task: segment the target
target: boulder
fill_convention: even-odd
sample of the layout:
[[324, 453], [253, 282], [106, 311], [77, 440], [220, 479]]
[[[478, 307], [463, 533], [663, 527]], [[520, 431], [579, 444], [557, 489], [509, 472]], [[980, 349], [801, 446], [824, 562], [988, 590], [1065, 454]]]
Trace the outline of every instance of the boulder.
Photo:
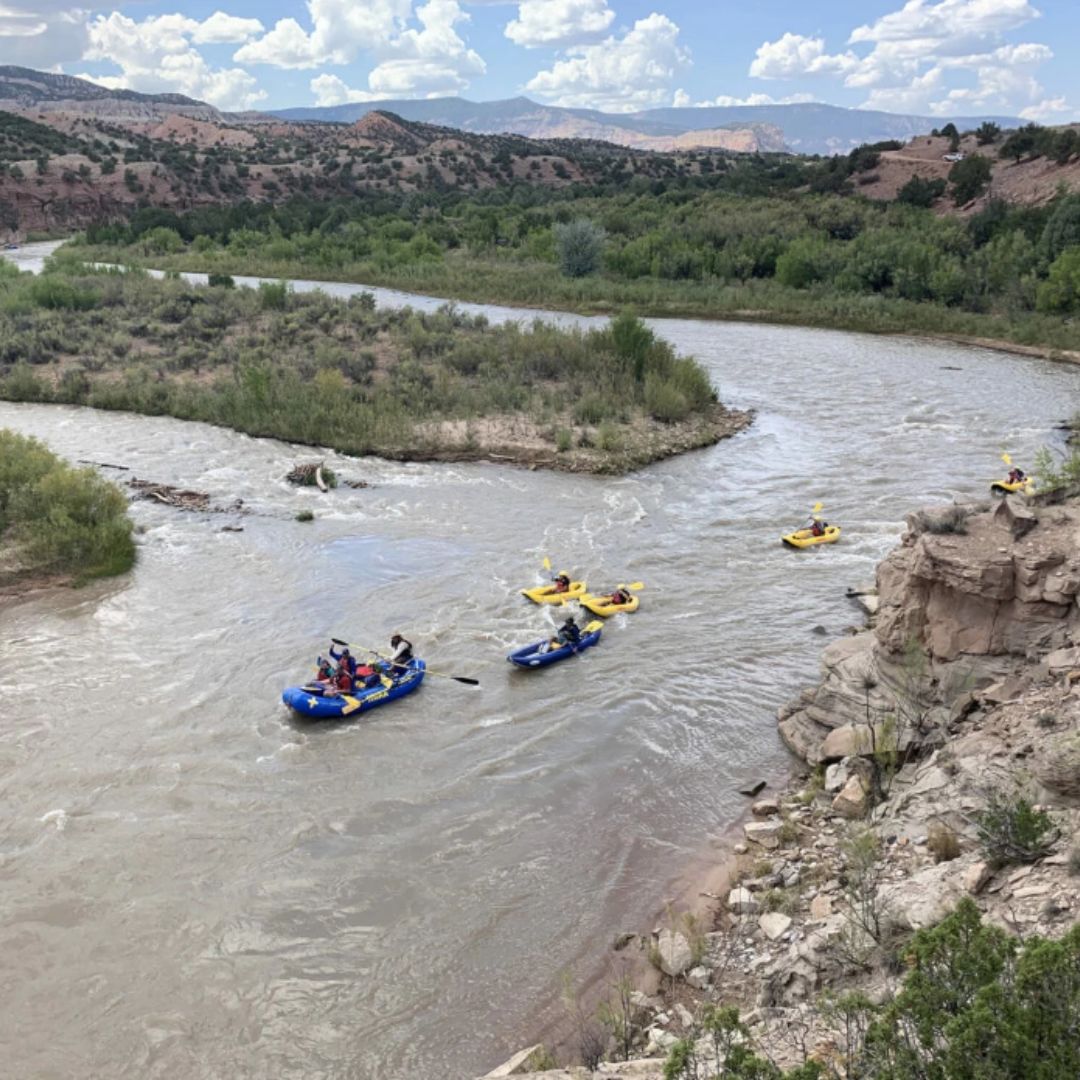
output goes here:
[[778, 725], [778, 730], [782, 740], [791, 752], [804, 761], [815, 765], [820, 759], [818, 753], [822, 743], [829, 732], [829, 728], [820, 724], [808, 716], [804, 709], [781, 721]]
[[832, 900], [827, 894], [819, 894], [812, 899], [810, 906], [810, 917], [812, 921], [819, 921], [827, 919], [833, 914]]
[[659, 933], [656, 945], [660, 968], [666, 974], [673, 977], [678, 976], [693, 966], [694, 960], [693, 951], [688, 940], [681, 932], [664, 929]]
[[1071, 670], [1080, 669], [1080, 647], [1071, 647], [1053, 651], [1046, 658], [1046, 662], [1049, 668], [1050, 675], [1056, 677], [1066, 674]]
[[791, 928], [793, 921], [791, 917], [779, 912], [769, 912], [760, 916], [758, 924], [763, 934], [771, 941], [776, 941]]
[[751, 808], [751, 811], [754, 816], [764, 818], [770, 817], [779, 814], [780, 808], [778, 800], [774, 798], [766, 798], [755, 802]]
[[730, 891], [727, 902], [728, 909], [736, 915], [754, 915], [760, 910], [760, 906], [753, 893], [749, 890], [740, 886], [735, 888]]
[[778, 848], [780, 843], [778, 834], [782, 826], [781, 822], [772, 819], [765, 821], [748, 822], [743, 826], [746, 839], [768, 849]]
[[707, 967], [699, 966], [691, 969], [686, 976], [686, 981], [689, 986], [701, 990], [706, 990], [711, 983], [711, 973]]
[[832, 802], [832, 808], [845, 817], [855, 820], [863, 818], [869, 807], [868, 795], [862, 779], [857, 775], [853, 775], [848, 780], [844, 787]]
[[946, 862], [928, 867], [901, 882], [882, 885], [878, 891], [879, 907], [914, 930], [933, 927], [946, 917], [963, 896], [961, 877], [954, 863]]
[[987, 861], [977, 861], [969, 866], [965, 872], [963, 882], [965, 890], [972, 895], [978, 895], [989, 882], [995, 872], [992, 867]]
[[825, 774], [825, 791], [832, 793], [839, 792], [848, 781], [851, 775], [852, 758], [846, 758], [827, 766]]

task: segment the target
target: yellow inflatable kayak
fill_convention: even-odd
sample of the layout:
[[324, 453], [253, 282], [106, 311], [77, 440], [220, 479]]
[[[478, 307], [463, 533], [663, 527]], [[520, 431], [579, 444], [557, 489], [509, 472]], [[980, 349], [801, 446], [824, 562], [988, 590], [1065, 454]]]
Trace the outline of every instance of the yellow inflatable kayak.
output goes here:
[[580, 604], [592, 613], [605, 618], [609, 617], [620, 612], [632, 613], [637, 611], [639, 606], [639, 597], [634, 594], [626, 604], [611, 604], [607, 596], [598, 596], [582, 595], [579, 599]]
[[1001, 481], [993, 482], [990, 487], [991, 492], [999, 494], [1021, 492], [1025, 494], [1031, 494], [1035, 491], [1033, 481], [1029, 478], [1025, 478], [1024, 480], [1011, 483], [1007, 481]]
[[816, 545], [836, 542], [840, 536], [840, 527], [830, 525], [826, 527], [823, 534], [815, 537], [809, 528], [800, 530], [782, 537], [782, 543], [797, 548], [804, 548]]
[[565, 592], [557, 592], [554, 585], [547, 585], [534, 588], [521, 590], [522, 594], [538, 604], [551, 603], [561, 603], [567, 600], [579, 599], [587, 593], [586, 582], [571, 582], [569, 590]]

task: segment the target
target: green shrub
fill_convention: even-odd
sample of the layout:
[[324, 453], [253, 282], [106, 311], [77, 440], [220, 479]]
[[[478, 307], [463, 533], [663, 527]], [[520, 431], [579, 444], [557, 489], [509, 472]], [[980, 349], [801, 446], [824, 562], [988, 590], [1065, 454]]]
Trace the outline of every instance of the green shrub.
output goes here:
[[72, 573], [80, 579], [125, 573], [134, 563], [135, 551], [127, 500], [120, 490], [90, 467], [79, 469], [70, 467], [35, 439], [0, 430], [0, 534], [19, 545], [22, 560], [31, 570]]
[[606, 234], [602, 228], [588, 220], [579, 220], [555, 226], [556, 243], [560, 270], [564, 276], [572, 278], [582, 278], [595, 273], [599, 268], [606, 242]]
[[258, 290], [262, 306], [266, 310], [285, 310], [290, 290], [289, 282], [283, 281], [277, 282], [263, 282], [259, 284]]
[[1024, 796], [1009, 796], [1000, 792], [994, 792], [989, 799], [987, 808], [977, 818], [980, 847], [987, 861], [996, 866], [1034, 862], [1049, 853], [1059, 834], [1049, 816], [1043, 810], [1036, 810]]
[[566, 428], [561, 428], [556, 432], [555, 439], [556, 448], [557, 452], [562, 453], [568, 452], [572, 448], [573, 440], [573, 435], [571, 430]]
[[645, 402], [646, 408], [652, 417], [664, 423], [675, 423], [683, 420], [689, 415], [690, 405], [685, 395], [675, 387], [651, 376], [645, 383]]
[[574, 406], [573, 416], [575, 423], [595, 425], [600, 423], [606, 416], [608, 412], [607, 404], [603, 396], [597, 393], [588, 393]]
[[314, 520], [314, 513], [310, 510], [306, 509], [296, 513], [295, 520], [298, 522], [310, 522]]
[[951, 195], [955, 205], [960, 206], [972, 201], [984, 192], [991, 179], [992, 167], [989, 160], [977, 154], [972, 154], [952, 166], [948, 178], [951, 189]]
[[[232, 275], [225, 273], [212, 272], [208, 274], [208, 285], [211, 287], [217, 287], [231, 289], [235, 288], [235, 282]], [[201, 237], [199, 239], [205, 239]]]

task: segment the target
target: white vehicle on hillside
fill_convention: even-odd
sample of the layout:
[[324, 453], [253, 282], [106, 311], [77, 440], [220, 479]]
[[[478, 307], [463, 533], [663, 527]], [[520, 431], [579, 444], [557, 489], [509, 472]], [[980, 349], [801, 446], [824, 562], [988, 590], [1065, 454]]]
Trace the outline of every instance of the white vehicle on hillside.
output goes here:
[[965, 155], [959, 151], [954, 153], [950, 153], [943, 156], [942, 160], [946, 162], [959, 162], [965, 160]]

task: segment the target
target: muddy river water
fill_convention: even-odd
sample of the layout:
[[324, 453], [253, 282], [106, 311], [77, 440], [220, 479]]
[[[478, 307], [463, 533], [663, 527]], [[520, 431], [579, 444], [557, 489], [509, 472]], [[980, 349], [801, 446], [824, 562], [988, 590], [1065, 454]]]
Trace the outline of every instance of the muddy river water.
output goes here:
[[[903, 515], [922, 503], [982, 495], [1006, 451], [1026, 465], [1075, 403], [1080, 373], [1073, 367], [915, 340], [760, 326], [656, 320], [659, 333], [709, 366], [725, 402], [758, 410], [754, 426], [736, 438], [620, 479], [567, 476], [488, 465], [411, 465], [325, 456], [341, 474], [373, 485], [322, 495], [285, 484], [284, 473], [313, 452], [202, 425], [74, 408], [0, 403], [0, 425], [39, 436], [64, 456], [128, 465], [132, 475], [207, 491], [223, 506], [240, 497], [251, 514], [197, 514], [139, 502], [140, 560], [129, 578], [13, 603], [0, 615], [0, 1072], [15, 1077], [346, 1078], [452, 1080], [481, 1073], [556, 1013], [559, 973], [591, 974], [618, 928], [642, 929], [743, 809], [740, 782], [787, 767], [773, 712], [815, 677], [824, 628], [834, 637], [857, 618], [843, 587], [866, 580], [900, 533]], [[330, 634], [381, 647], [394, 629], [411, 638], [434, 670], [480, 678], [480, 690], [430, 678], [419, 693], [353, 722], [315, 727], [291, 719], [278, 700], [282, 687], [304, 677]], [[535, 673], [511, 670], [504, 653], [548, 631], [554, 615], [529, 605], [516, 590], [537, 583], [543, 556], [598, 586], [644, 580], [642, 611], [609, 621], [601, 645], [573, 662]], [[782, 549], [777, 538], [819, 499], [845, 533], [839, 546], [800, 554]], [[317, 514], [311, 525], [293, 520], [303, 507]], [[11, 253], [30, 267], [38, 249]], [[524, 315], [490, 307], [492, 320]]]

